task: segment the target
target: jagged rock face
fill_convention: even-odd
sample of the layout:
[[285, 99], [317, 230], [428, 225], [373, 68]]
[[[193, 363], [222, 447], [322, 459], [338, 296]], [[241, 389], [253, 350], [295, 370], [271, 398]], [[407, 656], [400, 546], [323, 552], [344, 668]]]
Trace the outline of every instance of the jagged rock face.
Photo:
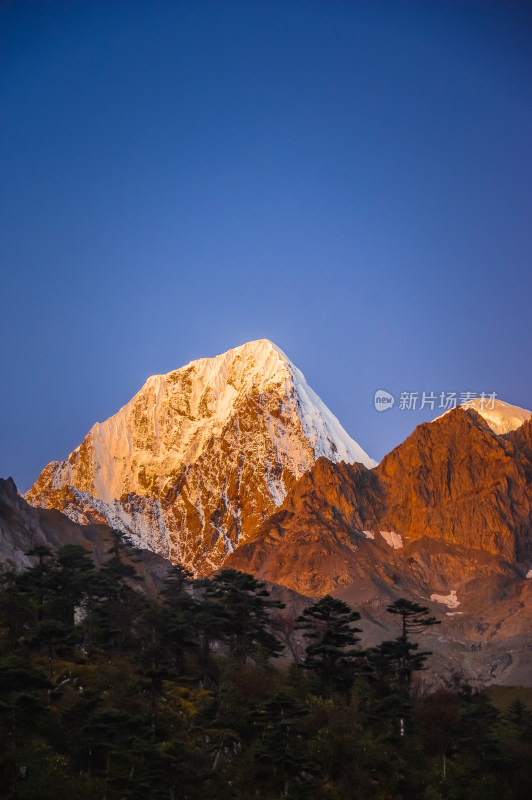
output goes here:
[[524, 468], [527, 474], [529, 481], [532, 481], [532, 418], [518, 428], [509, 433], [505, 438], [513, 444], [520, 453], [524, 456], [525, 460]]
[[278, 348], [266, 340], [258, 340], [211, 359], [202, 359], [168, 374], [151, 377], [137, 395], [115, 415], [103, 423], [97, 423], [67, 461], [48, 464], [26, 497], [31, 504], [60, 509], [77, 522], [103, 522], [132, 534], [137, 541], [164, 556], [204, 573], [220, 566], [231, 550], [280, 506], [290, 488], [321, 455], [335, 461], [360, 461], [370, 467], [375, 463], [356, 444], [310, 388], [299, 371]]
[[372, 644], [394, 634], [385, 605], [399, 597], [408, 597], [427, 606], [444, 623], [425, 637], [422, 646], [439, 654], [433, 670], [459, 669], [468, 680], [532, 683], [528, 654], [532, 644], [532, 462], [531, 457], [532, 421], [505, 436], [497, 435], [475, 411], [458, 409], [431, 423], [420, 425], [411, 436], [371, 471], [361, 465], [333, 464], [322, 458], [297, 482], [280, 509], [259, 528], [253, 538], [236, 549], [225, 566], [254, 573], [258, 578], [281, 584], [304, 595], [321, 596], [328, 592], [351, 603], [362, 612], [366, 643]]
[[322, 596], [350, 583], [359, 568], [355, 555], [364, 537], [360, 532], [365, 529], [368, 515], [372, 523], [382, 506], [381, 493], [373, 470], [368, 470], [361, 465], [334, 464], [321, 457], [311, 470], [298, 481], [279, 510], [261, 525], [251, 540], [239, 546], [226, 562], [227, 566], [252, 573], [259, 577], [283, 585], [308, 596]]
[[415, 539], [421, 536], [501, 555], [508, 560], [526, 562], [532, 558], [530, 509], [532, 501], [532, 487], [528, 476], [529, 462], [524, 451], [506, 438], [496, 434], [475, 411], [458, 409], [433, 422], [420, 425], [406, 441], [385, 457], [377, 469], [381, 487], [386, 496], [385, 510], [378, 522], [382, 529], [396, 530], [408, 539]]
[[[426, 543], [418, 551], [432, 547], [460, 548], [462, 552], [489, 554], [521, 567], [526, 572], [532, 564], [532, 463], [527, 456], [531, 422], [511, 435], [514, 440], [495, 434], [475, 411], [458, 409], [436, 421], [420, 425], [408, 439], [391, 453], [372, 471], [360, 465], [333, 464], [323, 458], [296, 484], [281, 508], [258, 529], [252, 540], [239, 547], [227, 562], [230, 566], [248, 571], [306, 594], [317, 595], [354, 582], [372, 580], [379, 574], [386, 584], [398, 567], [390, 567], [391, 559], [402, 560], [408, 546], [420, 541]], [[458, 578], [459, 560], [453, 567], [453, 575]]]

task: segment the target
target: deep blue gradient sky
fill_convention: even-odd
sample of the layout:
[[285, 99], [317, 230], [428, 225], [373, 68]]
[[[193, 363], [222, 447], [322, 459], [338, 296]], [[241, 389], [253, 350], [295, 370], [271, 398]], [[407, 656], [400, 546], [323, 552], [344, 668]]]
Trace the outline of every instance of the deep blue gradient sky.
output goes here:
[[0, 2], [0, 231], [1, 313], [0, 476], [12, 475], [25, 491], [47, 462], [67, 456], [96, 420], [104, 420], [132, 397], [150, 374], [169, 371], [197, 357], [213, 355], [251, 339], [267, 337], [282, 347], [353, 437], [378, 460], [431, 414], [393, 409], [381, 415], [373, 407], [373, 391], [486, 391], [521, 406], [532, 408], [532, 378], [530, 369], [532, 124], [532, 6], [528, 2], [353, 0], [206, 1], [150, 0], [63, 2]]

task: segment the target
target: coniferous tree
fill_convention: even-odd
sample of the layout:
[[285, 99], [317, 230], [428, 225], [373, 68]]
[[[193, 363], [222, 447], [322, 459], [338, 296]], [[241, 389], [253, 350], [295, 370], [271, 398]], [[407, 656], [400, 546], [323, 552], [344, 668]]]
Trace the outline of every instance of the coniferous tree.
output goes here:
[[36, 601], [36, 621], [41, 621], [46, 615], [47, 611], [45, 607], [50, 598], [49, 588], [50, 582], [50, 576], [55, 563], [55, 555], [50, 548], [43, 546], [36, 546], [25, 554], [28, 556], [33, 556], [38, 558], [38, 563], [34, 566], [24, 571], [17, 576], [17, 584], [20, 590], [26, 593]]
[[35, 624], [36, 614], [36, 599], [32, 593], [21, 588], [20, 583], [20, 575], [13, 570], [5, 570], [0, 577], [0, 653], [8, 655], [23, 649], [25, 640], [29, 630]]
[[231, 569], [225, 569], [216, 574], [213, 578], [204, 580], [198, 583], [204, 590], [205, 601], [200, 612], [203, 616], [203, 627], [207, 635], [226, 644], [232, 657], [245, 663], [246, 659], [250, 657], [267, 660], [272, 657], [276, 657], [283, 651], [283, 646], [270, 630], [269, 610], [273, 608], [283, 608], [284, 604], [271, 598], [263, 583], [257, 580], [251, 575]]
[[419, 633], [425, 630], [426, 628], [441, 623], [436, 618], [428, 614], [428, 608], [408, 600], [404, 598], [400, 598], [392, 604], [387, 607], [387, 612], [401, 617], [402, 627], [401, 638], [405, 641], [408, 637], [408, 633]]
[[301, 666], [312, 671], [319, 677], [320, 689], [325, 696], [336, 690], [346, 692], [351, 686], [363, 653], [356, 646], [361, 639], [356, 635], [362, 631], [352, 625], [361, 618], [359, 613], [353, 610], [344, 602], [328, 595], [305, 609], [297, 621], [298, 627], [305, 631], [304, 636], [310, 642], [306, 649], [306, 656]]
[[199, 606], [197, 601], [188, 590], [193, 584], [193, 574], [180, 565], [173, 565], [163, 585], [161, 593], [163, 601], [161, 608], [164, 616], [162, 627], [164, 631], [164, 648], [169, 665], [180, 675], [185, 669], [187, 655], [197, 651], [199, 644], [199, 640], [196, 619]]
[[134, 626], [145, 606], [145, 601], [141, 593], [132, 587], [132, 583], [141, 579], [132, 563], [127, 563], [126, 558], [135, 559], [135, 550], [118, 530], [112, 530], [111, 534], [113, 543], [108, 552], [111, 557], [103, 564], [99, 571], [100, 578], [97, 584], [97, 589], [103, 597], [103, 601], [95, 604], [93, 610], [94, 627], [98, 629], [98, 638], [102, 647], [114, 649], [122, 653], [136, 646]]
[[[362, 659], [355, 626], [359, 615], [330, 597], [316, 602], [298, 619], [307, 642], [306, 669], [262, 666], [263, 632], [270, 634], [271, 597], [251, 576], [234, 572], [188, 587], [192, 577], [179, 567], [172, 570], [160, 596], [150, 598], [135, 589], [129, 568], [135, 560], [119, 540], [109, 568], [95, 569], [77, 549], [41, 550], [30, 570], [0, 574], [0, 795], [17, 800], [103, 800], [185, 800], [215, 797], [220, 800], [296, 798], [373, 800], [378, 797], [423, 800], [528, 799], [532, 785], [530, 711], [518, 700], [499, 716], [484, 693], [456, 686], [420, 697], [401, 688], [402, 676], [424, 667], [426, 655], [410, 639], [434, 622], [421, 605], [392, 604], [401, 628], [398, 638], [372, 649], [366, 658], [372, 669], [367, 678], [356, 668]], [[208, 629], [211, 637], [224, 645], [212, 661], [210, 684], [200, 681], [196, 650], [197, 632]], [[355, 678], [347, 704], [343, 697]]]
[[527, 739], [532, 739], [532, 713], [521, 700], [517, 698], [508, 707], [504, 715], [504, 722], [516, 737]]
[[53, 687], [48, 678], [38, 669], [24, 658], [12, 655], [0, 659], [0, 786], [10, 786], [16, 783], [20, 766], [19, 757], [25, 746], [28, 738], [33, 739], [42, 732], [44, 727], [51, 722], [46, 700], [47, 691]]
[[434, 617], [428, 615], [428, 608], [403, 598], [386, 607], [389, 614], [399, 616], [401, 620], [401, 635], [394, 640], [385, 641], [376, 647], [371, 649], [368, 654], [368, 662], [373, 674], [381, 684], [396, 683], [401, 692], [408, 693], [411, 685], [412, 673], [424, 669], [427, 657], [431, 655], [431, 651], [419, 651], [419, 643], [410, 641], [409, 634], [420, 633], [430, 627], [441, 622]]
[[94, 564], [88, 553], [81, 546], [73, 545], [65, 545], [58, 549], [55, 564], [55, 568], [49, 582], [49, 590], [55, 594], [56, 600], [56, 615], [66, 625], [72, 628], [75, 622], [76, 611], [81, 609], [86, 596], [86, 592], [91, 580], [97, 574]]

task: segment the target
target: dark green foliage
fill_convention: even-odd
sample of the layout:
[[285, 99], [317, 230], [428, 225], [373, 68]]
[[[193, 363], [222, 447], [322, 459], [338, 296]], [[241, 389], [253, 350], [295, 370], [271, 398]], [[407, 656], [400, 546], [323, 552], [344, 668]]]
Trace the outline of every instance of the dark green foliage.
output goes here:
[[216, 574], [212, 579], [206, 579], [200, 582], [204, 590], [204, 602], [202, 608], [202, 627], [206, 638], [224, 642], [228, 647], [231, 656], [243, 662], [252, 657], [266, 662], [269, 658], [279, 656], [284, 648], [270, 630], [269, 609], [285, 607], [281, 602], [270, 599], [269, 594], [262, 583], [258, 581], [251, 575], [231, 569], [225, 569]]
[[254, 749], [254, 759], [256, 763], [256, 777], [261, 784], [268, 786], [275, 796], [306, 797], [315, 789], [315, 781], [319, 769], [308, 748], [302, 721], [309, 712], [309, 708], [304, 706], [288, 694], [283, 692], [278, 692], [263, 703], [250, 715], [251, 723], [259, 734]]
[[440, 623], [440, 621], [428, 615], [428, 608], [403, 598], [388, 606], [387, 611], [391, 614], [399, 616], [401, 620], [401, 634], [397, 639], [383, 642], [368, 653], [368, 664], [376, 681], [382, 685], [394, 684], [403, 692], [409, 692], [413, 672], [425, 669], [426, 658], [431, 655], [430, 651], [420, 651], [418, 643], [412, 642], [409, 638], [409, 634], [421, 633], [427, 628]]
[[409, 632], [414, 633], [418, 633], [433, 625], [441, 623], [435, 617], [429, 616], [427, 608], [404, 598], [400, 598], [392, 604], [387, 607], [387, 612], [401, 617], [402, 625], [402, 638], [406, 639]]
[[504, 721], [509, 730], [513, 732], [516, 738], [521, 738], [528, 740], [532, 740], [532, 712], [518, 698], [510, 704], [504, 716]]
[[359, 641], [359, 628], [352, 627], [354, 623], [360, 620], [360, 614], [354, 611], [344, 602], [327, 595], [303, 611], [297, 622], [298, 628], [305, 631], [304, 636], [309, 642], [302, 666], [314, 672], [318, 678], [321, 692], [327, 697], [334, 691], [348, 692], [351, 686], [363, 653], [355, 647]]
[[385, 641], [368, 651], [367, 662], [372, 675], [377, 683], [385, 688], [392, 686], [396, 687], [404, 693], [408, 693], [411, 684], [412, 672], [425, 669], [426, 660], [431, 653], [427, 651], [419, 651], [419, 645], [401, 637], [397, 639]]
[[302, 668], [270, 665], [281, 649], [270, 623], [270, 611], [280, 606], [254, 577], [228, 569], [197, 583], [181, 566], [172, 569], [158, 600], [150, 600], [135, 588], [135, 553], [117, 532], [105, 566], [97, 570], [83, 550], [69, 547], [54, 553], [42, 548], [34, 552], [35, 566], [23, 573], [3, 572], [0, 583], [0, 796], [16, 800], [145, 800], [204, 800], [277, 800], [296, 797], [317, 800], [529, 800], [532, 784], [532, 714], [519, 700], [498, 714], [484, 693], [462, 686], [416, 697], [410, 689], [410, 675], [425, 666], [427, 654], [410, 638], [435, 622], [423, 607], [403, 600], [389, 607], [401, 622], [401, 635], [365, 653], [358, 648], [358, 613], [329, 595], [307, 607], [298, 622], [308, 644]]

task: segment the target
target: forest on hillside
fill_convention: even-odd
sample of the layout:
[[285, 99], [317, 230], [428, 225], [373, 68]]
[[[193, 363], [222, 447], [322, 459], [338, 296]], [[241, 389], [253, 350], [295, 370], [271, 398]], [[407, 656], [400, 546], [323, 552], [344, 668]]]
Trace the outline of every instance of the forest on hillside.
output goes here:
[[[431, 656], [420, 649], [419, 633], [438, 622], [424, 607], [403, 598], [387, 608], [397, 622], [397, 637], [365, 651], [360, 648], [359, 613], [330, 595], [311, 603], [295, 621], [253, 576], [230, 569], [197, 581], [182, 567], [174, 566], [156, 599], [139, 590], [134, 551], [117, 530], [106, 562], [98, 569], [82, 547], [67, 545], [54, 552], [39, 546], [32, 551], [34, 566], [19, 573], [6, 568], [0, 575], [0, 797], [19, 800], [205, 800], [276, 800], [280, 798], [330, 800], [528, 800], [532, 789], [532, 714], [518, 698], [499, 711], [484, 693], [459, 681], [422, 693], [417, 677]], [[295, 645], [295, 631], [306, 644], [301, 653]]]

